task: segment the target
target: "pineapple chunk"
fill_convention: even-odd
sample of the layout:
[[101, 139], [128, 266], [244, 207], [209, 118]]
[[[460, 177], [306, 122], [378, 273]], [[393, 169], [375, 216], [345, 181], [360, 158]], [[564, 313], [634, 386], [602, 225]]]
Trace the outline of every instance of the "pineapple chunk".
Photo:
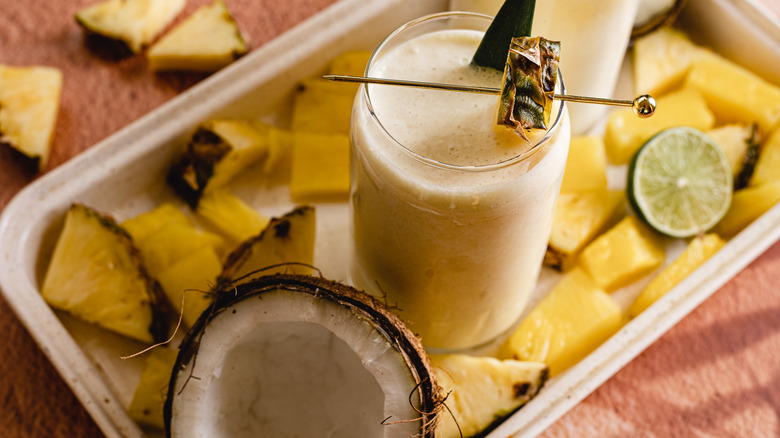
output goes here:
[[289, 181], [292, 156], [293, 134], [289, 131], [271, 127], [268, 136], [268, 154], [264, 163], [263, 172], [268, 175], [278, 175], [282, 180]]
[[319, 78], [309, 78], [302, 81], [294, 98], [292, 121], [291, 127], [293, 131], [301, 131], [328, 134], [340, 133], [345, 135], [349, 134], [352, 105], [355, 98], [355, 88], [346, 87], [342, 84]]
[[246, 241], [238, 248], [231, 253], [223, 268], [219, 282], [234, 281], [240, 282], [244, 277], [257, 272], [258, 275], [269, 275], [275, 273], [289, 273], [310, 274], [313, 261], [315, 230], [315, 208], [307, 206], [303, 206], [296, 209], [280, 218], [273, 218], [267, 227], [258, 235]]
[[147, 53], [150, 68], [155, 71], [168, 70], [180, 70], [189, 71], [212, 72], [224, 67], [245, 54], [250, 50], [233, 17], [223, 1], [218, 0], [208, 6], [202, 6], [189, 17], [161, 38]]
[[610, 292], [633, 282], [656, 269], [664, 262], [665, 252], [662, 239], [654, 233], [638, 219], [633, 216], [627, 216], [611, 229], [591, 242], [581, 253], [579, 259], [580, 264], [600, 288]]
[[224, 190], [212, 190], [205, 194], [201, 199], [196, 210], [197, 214], [226, 237], [236, 243], [242, 242], [259, 233], [268, 225], [269, 219], [257, 212], [239, 198]]
[[737, 122], [750, 124], [757, 122], [762, 132], [770, 132], [780, 118], [780, 88], [765, 81], [751, 72], [721, 57], [708, 57], [699, 60], [693, 64], [686, 80], [686, 85], [699, 91], [720, 123]]
[[319, 134], [300, 132], [295, 132], [293, 138], [292, 167], [291, 171], [290, 192], [294, 202], [313, 202], [346, 201], [349, 195], [350, 185], [350, 144], [348, 136], [337, 134]]
[[268, 152], [268, 134], [271, 128], [265, 125], [253, 124], [244, 120], [214, 120], [201, 124], [193, 135], [185, 151], [173, 165], [168, 174], [168, 182], [194, 210], [205, 190], [222, 187], [239, 173], [255, 162], [266, 156]]
[[611, 297], [597, 286], [581, 268], [574, 268], [553, 289], [529, 314], [502, 348], [517, 360], [545, 362], [549, 366], [551, 377], [562, 372], [585, 357], [621, 328], [625, 320], [620, 307]]
[[201, 248], [208, 246], [220, 252], [225, 252], [225, 242], [221, 237], [213, 233], [198, 229], [192, 226], [169, 223], [137, 242], [138, 247], [144, 256], [149, 272], [156, 277], [167, 268]]
[[561, 193], [606, 189], [607, 185], [606, 169], [607, 165], [604, 143], [600, 136], [590, 135], [586, 136], [572, 137], [561, 187]]
[[773, 181], [758, 186], [750, 187], [740, 190], [734, 192], [731, 204], [726, 214], [716, 226], [713, 231], [724, 238], [729, 239], [734, 236], [777, 203], [780, 198], [780, 181]]
[[431, 356], [431, 364], [438, 383], [448, 395], [445, 402], [449, 412], [442, 412], [436, 431], [436, 438], [458, 438], [462, 436], [472, 436], [489, 431], [494, 425], [524, 405], [537, 394], [547, 380], [549, 369], [544, 363], [510, 360], [500, 360], [490, 357], [477, 357], [459, 354]]
[[628, 108], [613, 111], [608, 119], [604, 138], [607, 156], [613, 164], [624, 164], [628, 163], [636, 151], [655, 134], [670, 127], [686, 125], [704, 131], [713, 127], [715, 119], [702, 96], [698, 91], [690, 89], [685, 89], [668, 94], [658, 99], [657, 109], [653, 117], [646, 119], [640, 119]]
[[167, 395], [170, 378], [178, 354], [177, 350], [159, 347], [150, 351], [144, 365], [140, 381], [134, 393], [128, 412], [131, 418], [140, 423], [160, 429], [164, 428], [163, 406]]
[[760, 148], [760, 153], [757, 160], [753, 174], [749, 181], [749, 186], [759, 186], [772, 181], [780, 180], [780, 129], [775, 129], [766, 141]]
[[[735, 186], [740, 189], [749, 178], [756, 159], [758, 146], [757, 133], [757, 125], [731, 124], [727, 124], [706, 132], [722, 149], [728, 160], [731, 165], [733, 175], [735, 179]], [[738, 183], [739, 178], [742, 182]]]
[[329, 74], [347, 75], [354, 76], [363, 76], [367, 65], [372, 53], [370, 51], [354, 50], [341, 53], [331, 60], [328, 71]]
[[145, 342], [161, 341], [166, 334], [165, 305], [159, 284], [148, 275], [139, 252], [133, 245], [130, 236], [111, 219], [81, 204], [73, 204], [66, 214], [64, 227], [57, 241], [41, 290], [44, 300], [53, 307], [66, 311], [79, 318], [120, 334]]
[[122, 55], [138, 53], [156, 38], [181, 12], [185, 6], [186, 0], [108, 0], [79, 9], [75, 15], [76, 22], [86, 31], [88, 36], [99, 36], [114, 44], [114, 48]]
[[177, 224], [183, 226], [193, 226], [192, 221], [177, 207], [170, 203], [163, 203], [152, 210], [141, 214], [122, 223], [122, 228], [128, 232], [135, 242], [139, 242], [164, 226], [170, 224]]
[[[211, 288], [216, 285], [216, 280], [222, 269], [221, 261], [212, 247], [204, 246], [191, 254], [174, 263], [158, 274], [158, 279], [169, 301], [177, 313], [181, 313], [183, 322], [187, 327], [192, 327], [200, 316], [210, 305], [212, 301]], [[182, 298], [184, 294], [183, 308], [182, 312]]]
[[567, 271], [574, 263], [579, 252], [598, 235], [612, 224], [625, 212], [623, 191], [610, 191], [603, 189], [593, 191], [577, 193], [560, 193], [554, 214], [550, 238], [544, 260], [545, 264], [554, 268]]
[[63, 77], [59, 69], [48, 67], [13, 67], [0, 65], [0, 145], [6, 144], [21, 152], [27, 156], [38, 160], [39, 169], [43, 169], [48, 161], [59, 108]]
[[628, 316], [632, 318], [639, 314], [665, 294], [700, 266], [726, 244], [717, 234], [706, 234], [694, 238], [679, 257], [655, 277], [651, 281], [627, 310]]
[[636, 95], [647, 94], [659, 96], [682, 84], [692, 64], [699, 59], [706, 56], [715, 56], [713, 53], [691, 42], [683, 32], [672, 28], [664, 28], [636, 40], [633, 45], [634, 83]]

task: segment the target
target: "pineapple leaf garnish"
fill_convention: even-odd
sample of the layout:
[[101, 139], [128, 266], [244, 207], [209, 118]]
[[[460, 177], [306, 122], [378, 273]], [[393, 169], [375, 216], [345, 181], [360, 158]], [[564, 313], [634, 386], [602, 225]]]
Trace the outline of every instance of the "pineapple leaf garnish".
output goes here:
[[530, 36], [531, 32], [536, 0], [506, 0], [486, 32], [472, 60], [473, 65], [501, 70], [504, 68], [511, 39], [517, 37]]

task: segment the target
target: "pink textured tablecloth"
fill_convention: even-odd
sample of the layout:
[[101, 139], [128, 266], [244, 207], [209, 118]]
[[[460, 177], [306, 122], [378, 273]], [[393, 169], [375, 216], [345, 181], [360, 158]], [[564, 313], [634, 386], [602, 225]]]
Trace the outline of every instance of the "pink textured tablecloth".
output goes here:
[[[673, 437], [780, 436], [780, 244], [776, 244], [729, 283], [545, 432], [546, 437]], [[150, 74], [142, 55], [116, 63], [102, 60], [84, 49], [81, 32], [72, 19], [75, 10], [96, 0], [0, 0], [0, 63], [16, 65], [42, 64], [61, 68], [65, 79], [50, 168], [57, 166], [200, 81], [203, 75]], [[0, 334], [5, 339], [0, 346], [0, 437], [57, 437], [98, 436], [102, 434], [6, 304], [0, 298]], [[256, 48], [336, 0], [225, 0]], [[0, 210], [18, 191], [35, 179], [35, 172], [6, 148], [0, 148]], [[209, 0], [188, 0], [187, 14]], [[779, 0], [761, 0], [774, 11], [780, 15]]]

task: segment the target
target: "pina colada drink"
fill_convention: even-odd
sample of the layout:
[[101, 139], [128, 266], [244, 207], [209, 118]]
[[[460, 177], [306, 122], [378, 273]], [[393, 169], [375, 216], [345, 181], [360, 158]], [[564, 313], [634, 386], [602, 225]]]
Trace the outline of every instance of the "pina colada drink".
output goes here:
[[[554, 208], [567, 155], [570, 133], [566, 108], [557, 101], [553, 107], [549, 130], [534, 132], [530, 143], [506, 128], [495, 125], [499, 96], [369, 84], [357, 95], [352, 124], [353, 160], [351, 205], [354, 246], [351, 281], [360, 288], [384, 297], [422, 338], [426, 347], [442, 350], [468, 349], [487, 344], [512, 328], [523, 311], [534, 288], [548, 240]], [[472, 14], [444, 14], [422, 18], [396, 31], [375, 52], [367, 70], [370, 76], [447, 83], [497, 87], [501, 86], [501, 72], [469, 65], [490, 19]]]

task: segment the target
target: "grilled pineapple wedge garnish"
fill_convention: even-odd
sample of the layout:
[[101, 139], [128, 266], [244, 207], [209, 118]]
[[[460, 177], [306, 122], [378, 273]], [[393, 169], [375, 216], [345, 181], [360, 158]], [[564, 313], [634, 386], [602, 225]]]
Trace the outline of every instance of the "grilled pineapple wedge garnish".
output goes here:
[[80, 204], [73, 204], [67, 212], [64, 225], [45, 276], [41, 292], [46, 302], [53, 307], [66, 311], [81, 319], [134, 339], [146, 342], [160, 341], [166, 336], [165, 304], [160, 287], [146, 272], [139, 252], [133, 245], [130, 237], [114, 220]]
[[524, 405], [537, 394], [548, 378], [549, 368], [545, 363], [520, 361], [510, 359], [500, 360], [490, 357], [479, 357], [457, 354], [431, 356], [431, 363], [438, 382], [449, 395], [445, 401], [448, 411], [441, 412], [436, 431], [436, 438], [451, 438], [468, 437], [476, 435], [482, 436], [501, 420]]
[[58, 69], [49, 67], [15, 67], [0, 65], [0, 144], [6, 144], [34, 159], [38, 159], [39, 168], [43, 169], [47, 164], [58, 112], [63, 79], [62, 74]]
[[150, 68], [155, 71], [166, 70], [179, 70], [209, 72], [215, 71], [229, 64], [249, 51], [249, 45], [241, 33], [233, 17], [223, 1], [217, 0], [211, 5], [202, 7], [160, 39], [147, 53]]
[[186, 0], [109, 0], [91, 5], [78, 10], [75, 15], [76, 22], [87, 32], [87, 37], [98, 37], [105, 43], [109, 43], [116, 54], [120, 56], [127, 56], [139, 52], [156, 38], [181, 12], [185, 6]]

